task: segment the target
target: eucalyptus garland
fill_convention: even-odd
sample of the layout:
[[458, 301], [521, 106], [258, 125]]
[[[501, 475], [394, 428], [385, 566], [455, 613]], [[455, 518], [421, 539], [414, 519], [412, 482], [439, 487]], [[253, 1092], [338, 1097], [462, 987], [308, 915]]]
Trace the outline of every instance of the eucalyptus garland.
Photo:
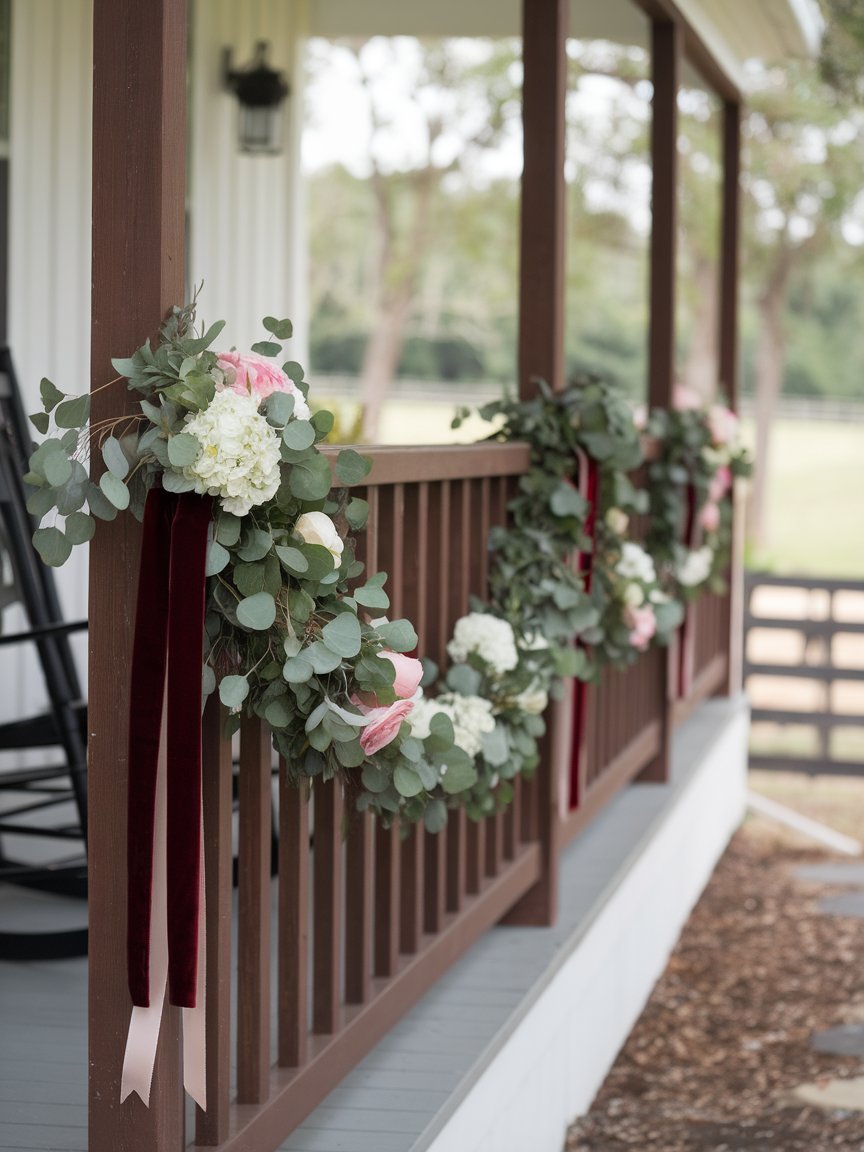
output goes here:
[[736, 478], [750, 476], [753, 464], [740, 439], [740, 425], [736, 414], [721, 402], [702, 407], [694, 398], [676, 409], [652, 411], [645, 430], [658, 441], [659, 453], [648, 467], [649, 530], [646, 542], [656, 561], [665, 587], [675, 598], [691, 599], [706, 588], [717, 593], [724, 593], [731, 556], [732, 528], [732, 489]]

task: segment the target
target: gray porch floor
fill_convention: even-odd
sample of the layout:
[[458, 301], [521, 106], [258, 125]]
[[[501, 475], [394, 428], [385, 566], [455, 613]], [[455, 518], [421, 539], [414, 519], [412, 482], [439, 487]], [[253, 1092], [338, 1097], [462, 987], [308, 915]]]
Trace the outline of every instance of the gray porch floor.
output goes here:
[[[700, 710], [675, 734], [672, 779], [668, 785], [634, 785], [620, 794], [563, 854], [560, 920], [553, 929], [495, 928], [473, 947], [281, 1146], [284, 1152], [418, 1152], [429, 1147], [483, 1068], [490, 1051], [502, 1043], [528, 1011], [576, 935], [587, 933], [628, 862], [687, 784], [691, 769], [740, 703], [714, 700]], [[85, 959], [50, 963], [0, 963], [0, 1150], [76, 1152], [86, 1149], [86, 1017], [87, 975]], [[4, 916], [4, 900], [19, 898], [0, 890], [0, 923]]]

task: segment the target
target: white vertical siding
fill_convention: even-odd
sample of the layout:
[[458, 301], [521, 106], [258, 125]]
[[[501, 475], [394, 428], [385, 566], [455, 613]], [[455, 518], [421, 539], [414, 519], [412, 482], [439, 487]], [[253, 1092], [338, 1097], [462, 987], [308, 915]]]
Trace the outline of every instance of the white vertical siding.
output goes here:
[[[293, 358], [303, 361], [306, 354], [305, 267], [301, 196], [298, 190], [303, 91], [301, 23], [301, 6], [294, 0], [194, 0], [192, 22], [189, 284], [203, 283], [201, 309], [204, 319], [227, 318], [223, 342], [245, 348], [262, 336], [261, 319], [264, 315], [291, 316], [297, 333], [290, 350]], [[270, 43], [269, 65], [284, 72], [290, 84], [284, 150], [279, 156], [242, 154], [237, 147], [237, 104], [235, 96], [223, 89], [221, 72], [223, 47], [232, 48], [234, 68], [248, 63], [259, 39]]]
[[[42, 375], [52, 378], [63, 391], [85, 391], [89, 386], [91, 162], [91, 0], [12, 0], [10, 109], [9, 342], [28, 412], [39, 408], [38, 387]], [[4, 654], [0, 669], [0, 720], [35, 711], [45, 697], [41, 677], [32, 653]], [[87, 615], [87, 567], [85, 551], [80, 551], [57, 575], [65, 614], [76, 619]], [[85, 673], [85, 638], [77, 639], [80, 670]]]

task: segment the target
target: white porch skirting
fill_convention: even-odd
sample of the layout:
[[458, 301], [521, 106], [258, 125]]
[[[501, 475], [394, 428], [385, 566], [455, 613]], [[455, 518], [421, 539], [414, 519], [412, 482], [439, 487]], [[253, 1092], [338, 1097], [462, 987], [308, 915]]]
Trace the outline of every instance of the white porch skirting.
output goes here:
[[562, 1152], [568, 1124], [588, 1107], [642, 1009], [692, 908], [745, 811], [748, 711], [745, 699], [709, 701], [675, 734], [671, 783], [664, 785], [638, 784], [626, 789], [566, 851], [562, 862], [560, 922], [552, 929], [498, 927], [490, 932], [447, 974], [281, 1147], [290, 1152]]

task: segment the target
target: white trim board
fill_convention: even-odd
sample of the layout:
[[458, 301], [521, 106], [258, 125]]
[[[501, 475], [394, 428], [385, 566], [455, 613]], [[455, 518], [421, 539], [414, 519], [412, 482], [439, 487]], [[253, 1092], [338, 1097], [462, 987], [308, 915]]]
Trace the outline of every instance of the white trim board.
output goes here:
[[692, 908], [745, 810], [748, 709], [744, 698], [707, 702], [676, 734], [673, 746], [673, 779], [669, 785], [635, 785], [623, 791], [565, 853], [562, 863], [560, 923], [549, 929], [497, 927], [483, 937], [281, 1146], [284, 1152], [561, 1152], [568, 1123], [587, 1109], [645, 1003]]

